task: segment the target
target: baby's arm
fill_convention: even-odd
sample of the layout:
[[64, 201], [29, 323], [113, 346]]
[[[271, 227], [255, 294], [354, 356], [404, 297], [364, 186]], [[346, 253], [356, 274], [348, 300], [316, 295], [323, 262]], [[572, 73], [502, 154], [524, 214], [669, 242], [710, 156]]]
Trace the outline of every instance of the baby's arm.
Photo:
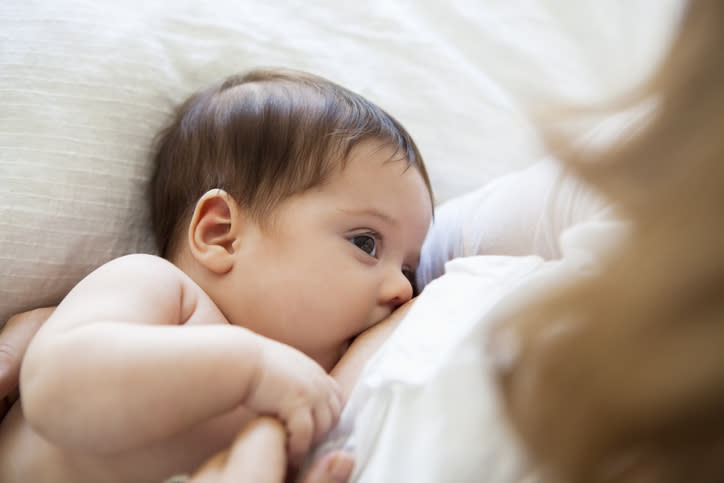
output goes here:
[[[24, 412], [29, 422], [49, 439], [73, 448], [100, 452], [120, 450], [168, 436], [205, 419], [233, 408], [244, 399], [256, 366], [259, 352], [254, 336], [245, 330], [230, 326], [217, 314], [218, 320], [208, 320], [212, 325], [177, 327], [187, 311], [182, 274], [164, 260], [148, 256], [130, 256], [113, 261], [91, 274], [72, 290], [32, 341], [23, 360], [20, 382]], [[226, 370], [218, 371], [219, 364], [224, 364]]]
[[[285, 399], [270, 400], [266, 386], [278, 382], [291, 386], [275, 369], [281, 356], [295, 368], [307, 369], [306, 379], [291, 388], [304, 388], [298, 398], [308, 412], [318, 407], [312, 396], [328, 400], [333, 392], [326, 374], [315, 363], [293, 349], [228, 323], [218, 310], [201, 310], [201, 300], [190, 292], [193, 287], [181, 272], [164, 260], [155, 257], [136, 255], [119, 259], [100, 268], [74, 288], [39, 332], [28, 348], [21, 371], [21, 389], [24, 411], [29, 422], [48, 439], [66, 447], [95, 452], [117, 452], [167, 437], [242, 405], [291, 419], [296, 407], [277, 408]], [[204, 318], [204, 324], [178, 327], [191, 313]]]

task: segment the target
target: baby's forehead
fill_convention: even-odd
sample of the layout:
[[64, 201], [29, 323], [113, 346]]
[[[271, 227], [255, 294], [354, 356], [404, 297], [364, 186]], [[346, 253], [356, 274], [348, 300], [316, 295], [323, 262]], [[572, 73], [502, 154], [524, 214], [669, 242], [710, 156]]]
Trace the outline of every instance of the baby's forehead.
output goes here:
[[371, 136], [365, 139], [356, 140], [345, 148], [346, 154], [341, 160], [341, 169], [346, 168], [350, 161], [356, 158], [365, 158], [372, 162], [387, 164], [395, 164], [401, 167], [401, 174], [410, 171], [416, 172], [421, 178], [425, 186], [430, 199], [430, 207], [434, 202], [434, 196], [425, 166], [416, 151], [411, 149], [400, 140], [392, 136], [388, 137], [382, 136]]
[[391, 157], [393, 150], [380, 150], [376, 145], [360, 148], [352, 153], [347, 165], [337, 176], [335, 185], [330, 190], [337, 193], [350, 212], [377, 213], [379, 218], [398, 219], [403, 215], [420, 219], [431, 216], [433, 210], [432, 197], [424, 176], [415, 164], [410, 164], [408, 160], [399, 156]]

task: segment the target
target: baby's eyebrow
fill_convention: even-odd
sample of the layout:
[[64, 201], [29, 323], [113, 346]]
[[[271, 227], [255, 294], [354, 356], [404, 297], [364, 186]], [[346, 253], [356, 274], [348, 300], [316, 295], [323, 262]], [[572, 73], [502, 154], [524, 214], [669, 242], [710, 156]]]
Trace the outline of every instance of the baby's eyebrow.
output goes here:
[[375, 208], [353, 209], [349, 209], [339, 208], [339, 211], [349, 215], [363, 215], [372, 216], [378, 218], [386, 223], [390, 225], [396, 226], [399, 224], [397, 220], [385, 213]]

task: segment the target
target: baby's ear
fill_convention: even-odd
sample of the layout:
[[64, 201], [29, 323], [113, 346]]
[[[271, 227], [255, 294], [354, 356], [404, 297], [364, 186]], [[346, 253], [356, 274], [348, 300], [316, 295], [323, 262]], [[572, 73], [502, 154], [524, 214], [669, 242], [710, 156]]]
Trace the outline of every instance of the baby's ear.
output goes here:
[[237, 225], [242, 222], [239, 218], [240, 212], [238, 204], [228, 193], [220, 189], [213, 189], [205, 193], [197, 202], [190, 222], [188, 234], [188, 243], [192, 256], [202, 265], [212, 272], [219, 274], [227, 273], [233, 266], [234, 260], [235, 242], [237, 238]]

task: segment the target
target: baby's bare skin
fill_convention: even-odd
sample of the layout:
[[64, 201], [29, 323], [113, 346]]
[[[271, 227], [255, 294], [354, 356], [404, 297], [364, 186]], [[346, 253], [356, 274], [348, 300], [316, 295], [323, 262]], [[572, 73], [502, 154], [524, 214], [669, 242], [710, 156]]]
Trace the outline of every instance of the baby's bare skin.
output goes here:
[[[239, 327], [231, 326], [204, 292], [184, 274], [165, 260], [144, 255], [133, 255], [114, 261], [93, 273], [93, 283], [79, 284], [38, 332], [27, 350], [20, 379], [29, 383], [0, 426], [0, 482], [9, 483], [159, 482], [175, 474], [191, 472], [214, 454], [229, 446], [259, 410], [285, 418], [273, 405], [281, 404], [295, 381], [302, 389], [314, 380], [320, 383], [319, 398], [324, 404], [335, 382], [312, 360], [293, 349]], [[95, 287], [126, 280], [129, 303], [112, 301], [97, 294]], [[74, 304], [86, 304], [89, 299], [108, 317], [84, 324], [82, 317], [74, 317]], [[106, 331], [81, 350], [73, 344], [86, 327], [97, 326]], [[292, 403], [303, 393], [291, 389]], [[154, 276], [136, 276], [139, 267]], [[43, 361], [41, 372], [32, 364]], [[136, 312], [148, 315], [135, 320]], [[53, 362], [44, 361], [54, 355]]]
[[[24, 417], [21, 401], [17, 401], [0, 424], [0, 481], [7, 483], [47, 482], [58, 483], [107, 483], [150, 482], [157, 483], [174, 474], [194, 471], [211, 455], [229, 446], [242, 428], [257, 415], [243, 406], [167, 438], [124, 451], [101, 453], [85, 451], [75, 451], [64, 446], [54, 444], [36, 432]], [[217, 311], [206, 295], [184, 279], [184, 306], [193, 308], [184, 315], [185, 325], [203, 325], [209, 313]], [[83, 418], [81, 414], [68, 415], [73, 419]], [[160, 411], [157, 418], [163, 418], [164, 414]]]
[[[201, 425], [186, 433], [155, 444], [111, 456], [93, 455], [65, 450], [51, 444], [35, 433], [23, 418], [20, 404], [16, 403], [0, 425], [0, 481], [8, 483], [19, 482], [41, 482], [108, 483], [136, 481], [158, 483], [172, 473], [186, 472], [193, 473], [212, 454], [226, 449], [238, 435], [238, 430], [256, 417], [254, 413], [242, 407], [233, 412]], [[345, 395], [350, 393], [366, 361], [386, 339], [402, 319], [412, 303], [408, 303], [382, 322], [359, 336], [333, 370], [332, 374], [340, 385]]]
[[94, 455], [87, 452], [80, 453], [61, 448], [48, 442], [33, 431], [23, 417], [20, 404], [16, 402], [0, 426], [0, 481], [7, 483], [47, 482], [60, 483], [111, 483], [146, 482], [159, 483], [165, 478], [175, 473], [193, 472], [212, 454], [224, 449], [232, 443], [240, 429], [256, 416], [253, 412], [243, 407], [195, 427], [185, 433], [151, 445], [112, 455]]

